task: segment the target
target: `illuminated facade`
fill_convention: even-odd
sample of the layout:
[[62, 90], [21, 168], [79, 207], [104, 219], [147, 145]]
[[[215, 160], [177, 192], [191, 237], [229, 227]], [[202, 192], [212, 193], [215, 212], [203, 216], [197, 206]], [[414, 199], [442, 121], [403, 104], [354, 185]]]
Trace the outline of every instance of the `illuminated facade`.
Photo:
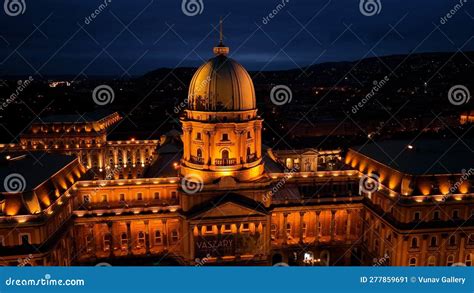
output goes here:
[[[18, 145], [3, 145], [5, 159], [0, 166], [2, 179], [12, 172], [25, 175], [26, 183], [24, 190], [14, 192], [2, 189], [0, 195], [0, 261], [5, 265], [93, 265], [104, 262], [114, 265], [269, 265], [284, 262], [294, 265], [448, 265], [456, 263], [471, 265], [474, 254], [474, 212], [472, 179], [450, 170], [443, 174], [438, 170], [425, 174], [409, 168], [398, 168], [386, 161], [373, 149], [350, 149], [346, 154], [340, 150], [282, 150], [262, 149], [261, 133], [262, 119], [257, 115], [256, 100], [252, 82], [245, 68], [226, 56], [230, 50], [221, 43], [213, 49], [216, 56], [200, 67], [191, 81], [188, 106], [181, 120], [183, 131], [178, 137], [171, 134], [159, 141], [141, 141], [111, 142], [106, 139], [106, 128], [120, 119], [117, 114], [91, 120], [83, 125], [56, 122], [36, 124]], [[46, 157], [47, 173], [35, 168], [33, 154]], [[406, 154], [409, 162], [418, 165], [420, 152], [412, 148]], [[129, 176], [121, 168], [143, 168]], [[97, 176], [99, 169], [108, 170], [112, 176]], [[25, 155], [12, 155], [28, 151]]]
[[[130, 139], [122, 141], [107, 141], [107, 131], [122, 118], [118, 113], [93, 112], [82, 115], [58, 115], [46, 117], [33, 123], [27, 132], [23, 133], [18, 144], [0, 145], [1, 152], [31, 152], [41, 150], [47, 152], [52, 152], [78, 156], [79, 162], [91, 170], [96, 178], [134, 178], [141, 177], [146, 166], [149, 166], [155, 157], [154, 151], [159, 144], [159, 140], [142, 140]], [[114, 169], [113, 175], [109, 170]]]

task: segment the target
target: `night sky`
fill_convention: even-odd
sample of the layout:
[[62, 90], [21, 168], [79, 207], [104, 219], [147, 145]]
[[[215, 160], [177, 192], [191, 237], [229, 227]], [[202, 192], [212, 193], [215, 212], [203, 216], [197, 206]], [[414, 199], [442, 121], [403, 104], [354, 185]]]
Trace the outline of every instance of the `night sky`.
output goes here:
[[225, 44], [231, 48], [231, 55], [250, 70], [270, 70], [295, 68], [323, 62], [353, 60], [366, 57], [422, 52], [474, 50], [474, 4], [469, 0], [443, 25], [440, 21], [460, 0], [380, 0], [381, 8], [380, 13], [373, 16], [364, 16], [359, 10], [359, 0], [289, 0], [273, 19], [263, 21], [282, 1], [264, 0], [202, 0], [204, 5], [202, 13], [195, 16], [188, 16], [183, 13], [180, 0], [114, 0], [91, 22], [86, 25], [86, 17], [91, 15], [104, 1], [82, 0], [25, 0], [26, 11], [20, 16], [9, 16], [2, 10], [0, 15], [0, 75], [35, 74], [47, 75], [70, 74], [134, 76], [162, 67], [196, 66], [212, 56], [212, 47], [218, 42], [218, 32], [211, 26], [218, 24], [219, 16], [224, 17]]

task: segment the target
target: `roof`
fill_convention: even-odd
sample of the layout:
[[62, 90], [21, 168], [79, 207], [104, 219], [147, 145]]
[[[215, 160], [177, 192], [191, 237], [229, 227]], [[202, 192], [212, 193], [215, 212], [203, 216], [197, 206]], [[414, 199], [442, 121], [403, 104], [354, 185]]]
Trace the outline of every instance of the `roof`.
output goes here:
[[[465, 139], [461, 140], [455, 139], [420, 139], [415, 141], [409, 140], [388, 140], [351, 148], [354, 150], [368, 157], [403, 173], [415, 175], [423, 175], [428, 174], [432, 175], [441, 174], [461, 174], [463, 170], [468, 170], [474, 167], [474, 140], [470, 139]], [[408, 148], [409, 144], [413, 148]]]
[[[76, 159], [76, 157], [67, 155], [46, 153], [42, 152], [31, 153], [18, 155], [12, 154], [7, 154], [3, 153], [0, 162], [0, 192], [12, 192], [12, 190], [31, 191]], [[5, 159], [8, 155], [11, 159]]]
[[235, 111], [256, 109], [256, 100], [254, 86], [251, 77], [242, 65], [224, 55], [218, 55], [208, 61], [198, 68], [190, 83], [188, 96], [189, 98], [189, 109], [201, 111]]
[[36, 123], [75, 123], [94, 122], [99, 121], [113, 114], [113, 111], [103, 110], [98, 110], [98, 111], [83, 113], [85, 114], [76, 114], [56, 115], [52, 115], [37, 119]]
[[164, 177], [174, 177], [178, 175], [178, 172], [175, 165], [179, 163], [182, 156], [182, 144], [179, 139], [180, 138], [175, 137], [167, 136], [164, 144], [158, 148], [158, 157], [149, 167], [143, 176], [147, 178]]

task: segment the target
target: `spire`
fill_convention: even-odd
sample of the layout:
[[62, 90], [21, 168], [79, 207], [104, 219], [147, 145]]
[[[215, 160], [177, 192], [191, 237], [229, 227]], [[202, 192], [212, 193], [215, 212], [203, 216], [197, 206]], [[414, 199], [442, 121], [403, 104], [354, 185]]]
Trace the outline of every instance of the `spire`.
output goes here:
[[214, 47], [213, 50], [213, 51], [216, 56], [222, 55], [226, 56], [229, 52], [229, 48], [224, 45], [223, 42], [223, 37], [224, 39], [223, 32], [223, 23], [222, 18], [220, 18], [219, 25], [219, 42], [218, 46]]
[[223, 28], [222, 21], [222, 17], [220, 17], [219, 26], [220, 24], [220, 32], [219, 45], [223, 45]]

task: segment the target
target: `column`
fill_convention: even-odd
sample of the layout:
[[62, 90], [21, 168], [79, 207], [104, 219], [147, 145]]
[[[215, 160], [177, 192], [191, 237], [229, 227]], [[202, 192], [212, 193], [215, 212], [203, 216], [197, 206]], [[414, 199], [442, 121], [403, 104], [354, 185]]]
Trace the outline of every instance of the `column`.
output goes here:
[[167, 219], [162, 219], [163, 229], [163, 233], [164, 235], [162, 236], [163, 238], [164, 249], [167, 250], [168, 250], [169, 245], [168, 232]]
[[283, 245], [287, 245], [288, 236], [287, 233], [287, 221], [288, 213], [283, 213]]
[[349, 209], [346, 211], [347, 215], [346, 232], [346, 242], [350, 243], [351, 239], [351, 223], [352, 225], [351, 216], [351, 212], [353, 212]]
[[304, 216], [305, 212], [300, 212], [299, 215], [300, 215], [299, 230], [299, 243], [303, 243], [304, 242], [303, 239], [303, 230]]
[[150, 253], [150, 244], [149, 227], [149, 221], [147, 220], [144, 221], [145, 227], [145, 238], [146, 250], [146, 254], [149, 255]]
[[88, 232], [92, 237], [92, 250], [91, 254], [95, 256], [96, 254], [96, 249], [97, 249], [96, 245], [96, 241], [94, 231], [94, 224], [89, 224], [88, 226], [89, 230]]
[[429, 235], [425, 234], [426, 235], [422, 235], [421, 240], [421, 244], [420, 246], [421, 250], [421, 254], [419, 259], [417, 265], [422, 266], [426, 266], [427, 264], [427, 258], [426, 256], [428, 248], [428, 239]]
[[111, 259], [114, 255], [114, 243], [113, 226], [113, 222], [107, 222], [108, 229], [110, 237], [110, 242], [109, 257], [111, 257]]
[[126, 222], [127, 232], [127, 251], [128, 255], [132, 255], [132, 241], [131, 226], [131, 222], [129, 221]]
[[[240, 247], [236, 246], [235, 253], [235, 258], [236, 260], [240, 260], [241, 258], [241, 254]], [[240, 239], [240, 228], [241, 224], [239, 223], [237, 223], [236, 226], [237, 230], [236, 235], [236, 239]]]
[[330, 232], [330, 238], [331, 242], [334, 241], [335, 236], [336, 232], [335, 229], [336, 231], [335, 221], [335, 217], [337, 210], [333, 209], [332, 211], [331, 209], [331, 215]]
[[320, 232], [319, 227], [319, 219], [321, 211], [322, 210], [319, 210], [315, 211], [315, 241], [314, 239], [315, 245], [318, 245], [319, 243], [319, 236]]

